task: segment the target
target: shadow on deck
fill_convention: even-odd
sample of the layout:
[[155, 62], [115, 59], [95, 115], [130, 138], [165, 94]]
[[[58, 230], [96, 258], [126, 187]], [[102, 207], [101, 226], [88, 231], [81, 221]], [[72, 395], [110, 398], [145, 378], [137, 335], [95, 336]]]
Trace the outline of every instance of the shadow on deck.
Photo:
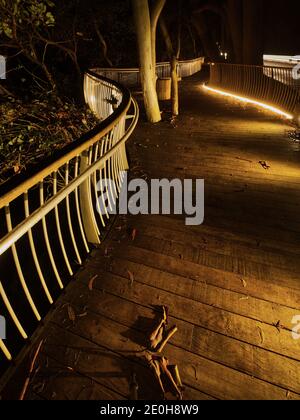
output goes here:
[[[156, 216], [120, 217], [115, 220], [107, 240], [92, 255], [60, 301], [51, 319], [43, 329], [44, 344], [38, 360], [39, 369], [32, 381], [27, 395], [28, 399], [128, 399], [131, 395], [131, 377], [136, 372], [140, 399], [159, 399], [159, 391], [141, 356], [146, 344], [145, 338], [158, 314], [158, 306], [167, 305], [171, 314], [170, 322], [180, 329], [164, 352], [173, 364], [178, 364], [185, 387], [184, 399], [300, 399], [300, 341], [292, 338], [293, 318], [300, 314], [300, 220], [299, 216], [300, 186], [300, 145], [289, 139], [288, 132], [292, 128], [276, 117], [250, 106], [244, 107], [233, 100], [213, 95], [202, 90], [199, 75], [183, 82], [181, 86], [181, 115], [175, 125], [167, 121], [153, 126], [141, 121], [128, 146], [132, 174], [152, 178], [205, 178], [205, 223], [198, 227], [185, 227], [183, 218], [172, 216]], [[19, 370], [1, 397], [11, 398], [12, 390], [22, 386], [24, 378]], [[265, 162], [270, 169], [264, 169], [260, 162]], [[132, 230], [137, 233], [132, 241]]]

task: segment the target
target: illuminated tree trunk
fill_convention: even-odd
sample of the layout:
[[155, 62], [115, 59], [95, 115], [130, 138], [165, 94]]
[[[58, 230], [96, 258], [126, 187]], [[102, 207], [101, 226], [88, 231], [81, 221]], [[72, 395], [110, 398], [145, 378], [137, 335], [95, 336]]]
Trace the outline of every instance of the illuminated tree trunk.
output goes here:
[[155, 123], [161, 121], [161, 115], [153, 76], [154, 72], [153, 65], [152, 53], [151, 30], [150, 14], [148, 0], [132, 0], [136, 30], [137, 33], [140, 62], [140, 71], [142, 83], [144, 101], [147, 117], [150, 122]]
[[172, 114], [175, 116], [179, 115], [179, 97], [178, 76], [177, 72], [178, 64], [178, 58], [180, 45], [179, 43], [177, 55], [174, 48], [164, 19], [161, 16], [160, 21], [160, 27], [166, 46], [167, 51], [170, 59], [171, 72], [171, 76], [172, 84], [171, 82], [172, 90], [171, 94], [172, 102]]
[[172, 115], [174, 116], [178, 116], [179, 114], [179, 91], [178, 76], [177, 71], [178, 65], [178, 61], [177, 57], [173, 55], [171, 61], [171, 71], [172, 89], [171, 93], [172, 103]]
[[156, 42], [157, 26], [159, 18], [166, 2], [166, 0], [154, 0], [154, 2], [153, 6], [151, 10], [151, 33], [152, 55], [152, 60], [154, 73], [153, 75], [155, 85], [156, 83]]

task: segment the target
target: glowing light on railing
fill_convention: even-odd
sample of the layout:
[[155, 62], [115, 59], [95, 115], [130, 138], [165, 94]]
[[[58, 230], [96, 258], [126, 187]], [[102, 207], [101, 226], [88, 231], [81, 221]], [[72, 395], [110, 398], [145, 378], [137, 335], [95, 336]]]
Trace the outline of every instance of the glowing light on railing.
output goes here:
[[272, 106], [246, 97], [242, 97], [225, 91], [213, 88], [210, 87], [204, 84], [202, 87], [207, 90], [211, 92], [236, 99], [246, 103], [255, 105], [270, 111], [277, 114], [290, 120], [293, 119], [293, 115], [287, 113], [277, 108]]

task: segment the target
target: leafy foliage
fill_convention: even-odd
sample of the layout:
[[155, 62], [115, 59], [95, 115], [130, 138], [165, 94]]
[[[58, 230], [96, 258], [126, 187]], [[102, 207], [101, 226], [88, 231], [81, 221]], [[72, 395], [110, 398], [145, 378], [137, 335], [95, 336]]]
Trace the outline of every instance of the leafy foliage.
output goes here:
[[0, 34], [4, 34], [9, 39], [17, 38], [18, 34], [15, 32], [21, 30], [23, 33], [29, 30], [42, 27], [49, 27], [54, 25], [55, 20], [51, 10], [54, 6], [54, 2], [47, 0], [42, 1], [36, 0], [0, 0], [0, 11], [1, 15], [0, 28]]
[[0, 107], [0, 182], [3, 182], [13, 175], [23, 171], [29, 166], [34, 165], [44, 158], [51, 156], [53, 152], [74, 141], [94, 127], [99, 122], [91, 111], [86, 108], [80, 108], [72, 102], [68, 101], [62, 103], [53, 96], [45, 99], [37, 99], [32, 102], [25, 104], [17, 100], [11, 100]]

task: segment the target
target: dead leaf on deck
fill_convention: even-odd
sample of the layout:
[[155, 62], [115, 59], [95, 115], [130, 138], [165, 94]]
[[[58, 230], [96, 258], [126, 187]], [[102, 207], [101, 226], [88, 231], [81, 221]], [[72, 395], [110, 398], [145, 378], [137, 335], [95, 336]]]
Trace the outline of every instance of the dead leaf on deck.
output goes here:
[[281, 330], [282, 328], [283, 330], [283, 326], [281, 324], [280, 319], [275, 325], [275, 326], [280, 334]]
[[264, 168], [262, 169], [269, 170], [270, 168], [270, 167], [267, 163], [266, 161], [259, 161], [259, 164]]
[[75, 322], [76, 320], [76, 315], [74, 310], [71, 305], [68, 305], [68, 314], [70, 321]]
[[94, 281], [98, 278], [98, 275], [93, 276], [90, 280], [89, 283], [89, 284], [88, 286], [90, 291], [94, 291], [93, 290]]
[[241, 279], [242, 283], [244, 288], [247, 288], [247, 282], [243, 279]]
[[87, 316], [87, 312], [85, 312], [83, 313], [78, 315], [79, 318], [82, 318]]
[[129, 278], [130, 282], [130, 286], [133, 286], [134, 280], [134, 274], [130, 271], [129, 270], [127, 271]]
[[195, 380], [198, 381], [197, 370], [195, 366], [192, 366], [192, 367], [194, 371]]
[[131, 237], [132, 241], [135, 241], [137, 233], [137, 229], [134, 228], [132, 231]]
[[264, 344], [265, 340], [264, 332], [263, 332], [262, 328], [258, 326], [260, 336], [261, 340], [261, 344]]

